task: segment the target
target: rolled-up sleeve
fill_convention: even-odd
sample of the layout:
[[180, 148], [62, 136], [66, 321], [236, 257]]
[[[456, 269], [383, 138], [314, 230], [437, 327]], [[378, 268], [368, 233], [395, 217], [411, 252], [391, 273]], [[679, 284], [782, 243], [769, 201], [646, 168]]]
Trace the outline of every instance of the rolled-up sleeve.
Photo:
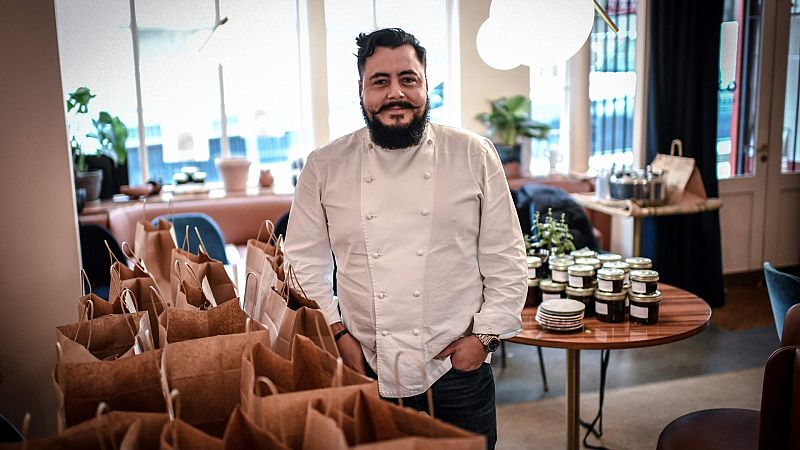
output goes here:
[[284, 248], [287, 260], [294, 270], [300, 284], [307, 295], [318, 303], [326, 318], [328, 325], [341, 320], [337, 302], [333, 295], [333, 259], [327, 225], [327, 220], [322, 201], [322, 181], [316, 152], [312, 152], [298, 180], [293, 199]]
[[478, 259], [479, 269], [483, 279], [483, 303], [480, 310], [474, 317], [473, 333], [499, 334], [501, 338], [509, 338], [519, 333], [522, 329], [521, 313], [527, 292], [527, 268], [524, 242], [519, 222], [501, 162], [492, 144], [487, 139], [483, 143], [481, 155], [483, 171], [477, 181], [482, 184], [481, 188], [482, 192], [478, 246]]

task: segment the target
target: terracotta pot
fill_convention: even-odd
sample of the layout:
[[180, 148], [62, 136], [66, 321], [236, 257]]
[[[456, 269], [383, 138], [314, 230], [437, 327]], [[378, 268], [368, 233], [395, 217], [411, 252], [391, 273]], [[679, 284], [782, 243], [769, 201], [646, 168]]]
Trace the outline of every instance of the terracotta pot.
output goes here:
[[247, 182], [249, 171], [250, 161], [244, 158], [231, 157], [229, 158], [219, 158], [215, 159], [215, 164], [222, 178], [226, 191], [244, 191], [247, 186]]
[[269, 169], [261, 169], [259, 179], [259, 184], [263, 187], [272, 187], [274, 180], [274, 178]]

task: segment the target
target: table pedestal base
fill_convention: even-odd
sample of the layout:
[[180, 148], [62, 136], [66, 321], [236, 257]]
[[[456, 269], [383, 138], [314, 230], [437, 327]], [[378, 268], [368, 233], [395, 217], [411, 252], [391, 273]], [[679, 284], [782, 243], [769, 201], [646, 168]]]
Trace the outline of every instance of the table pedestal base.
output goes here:
[[566, 409], [567, 431], [567, 450], [579, 450], [579, 426], [580, 418], [579, 403], [580, 381], [580, 350], [574, 349], [566, 349]]

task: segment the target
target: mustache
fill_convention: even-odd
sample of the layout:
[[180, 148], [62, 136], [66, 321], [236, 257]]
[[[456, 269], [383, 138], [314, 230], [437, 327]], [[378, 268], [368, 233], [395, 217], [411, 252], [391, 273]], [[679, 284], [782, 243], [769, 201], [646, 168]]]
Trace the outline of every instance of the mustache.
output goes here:
[[375, 111], [373, 111], [373, 114], [377, 114], [382, 112], [388, 109], [397, 107], [411, 109], [415, 109], [420, 108], [408, 102], [400, 101], [393, 101], [383, 105]]

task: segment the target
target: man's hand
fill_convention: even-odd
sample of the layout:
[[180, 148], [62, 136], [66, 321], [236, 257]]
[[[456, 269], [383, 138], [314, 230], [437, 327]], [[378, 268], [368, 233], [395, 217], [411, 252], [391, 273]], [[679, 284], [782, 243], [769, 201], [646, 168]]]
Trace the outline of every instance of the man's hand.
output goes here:
[[452, 366], [456, 369], [462, 371], [470, 371], [478, 369], [485, 360], [487, 356], [484, 346], [476, 336], [472, 335], [467, 335], [451, 343], [437, 355], [433, 358], [438, 359], [443, 359], [450, 355]]
[[[343, 361], [346, 366], [363, 375], [367, 375], [364, 364], [364, 358], [360, 343], [349, 333], [342, 335], [336, 342], [338, 349]], [[329, 325], [334, 336], [340, 331], [345, 329], [344, 325], [340, 322]]]

